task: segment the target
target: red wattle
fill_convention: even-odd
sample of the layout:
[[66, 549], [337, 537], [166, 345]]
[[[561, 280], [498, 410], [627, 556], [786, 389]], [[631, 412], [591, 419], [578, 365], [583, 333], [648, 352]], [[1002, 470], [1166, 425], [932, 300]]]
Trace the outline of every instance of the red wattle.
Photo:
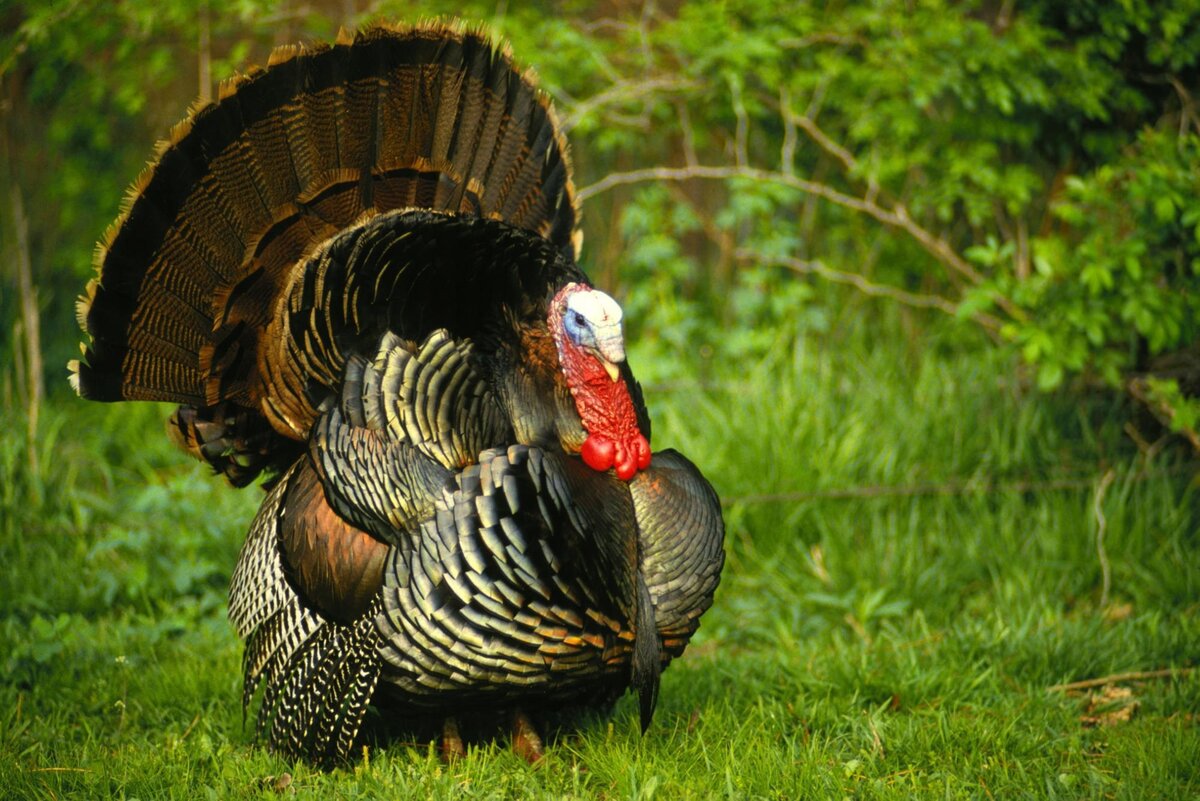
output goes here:
[[615, 471], [618, 478], [625, 481], [629, 480], [636, 474], [637, 470], [636, 460], [633, 453], [627, 448], [621, 448], [621, 457], [615, 466]]
[[650, 466], [652, 453], [648, 442], [643, 435], [638, 434], [634, 442], [634, 446], [637, 456], [637, 469], [644, 470]]
[[581, 457], [588, 466], [597, 471], [605, 471], [613, 465], [616, 454], [615, 444], [610, 440], [602, 436], [592, 434], [587, 437], [581, 449]]

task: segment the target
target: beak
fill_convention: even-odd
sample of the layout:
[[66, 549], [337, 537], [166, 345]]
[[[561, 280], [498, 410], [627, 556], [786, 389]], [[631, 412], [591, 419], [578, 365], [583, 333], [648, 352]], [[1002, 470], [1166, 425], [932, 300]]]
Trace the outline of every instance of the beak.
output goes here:
[[620, 376], [618, 366], [612, 362], [602, 357], [598, 357], [598, 360], [605, 369], [612, 381], [616, 382]]
[[617, 365], [625, 361], [622, 327], [618, 324], [610, 327], [597, 331], [595, 355], [605, 369], [612, 381], [617, 381], [619, 377], [619, 369]]

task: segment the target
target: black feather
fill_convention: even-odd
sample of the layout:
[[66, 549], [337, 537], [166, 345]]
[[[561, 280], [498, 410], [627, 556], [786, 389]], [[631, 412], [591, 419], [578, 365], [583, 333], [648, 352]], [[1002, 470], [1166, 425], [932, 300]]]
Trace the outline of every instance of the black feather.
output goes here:
[[637, 579], [638, 597], [638, 612], [633, 656], [631, 662], [631, 686], [638, 692], [641, 729], [643, 733], [649, 728], [657, 703], [663, 657], [663, 650], [655, 622], [655, 614], [652, 600], [644, 579], [639, 575]]

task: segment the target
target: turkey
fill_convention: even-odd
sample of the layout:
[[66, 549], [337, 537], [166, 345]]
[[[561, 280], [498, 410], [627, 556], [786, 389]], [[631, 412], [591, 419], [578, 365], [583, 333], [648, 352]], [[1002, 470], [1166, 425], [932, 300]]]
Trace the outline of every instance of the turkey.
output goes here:
[[723, 562], [723, 523], [716, 493], [692, 463], [673, 449], [650, 453], [650, 420], [624, 352], [622, 310], [611, 297], [591, 287], [577, 264], [576, 207], [566, 146], [547, 98], [482, 32], [428, 23], [417, 27], [377, 26], [323, 46], [278, 48], [267, 65], [223, 86], [218, 101], [199, 107], [170, 133], [97, 251], [97, 274], [79, 304], [79, 322], [90, 340], [69, 369], [78, 394], [97, 401], [150, 400], [177, 403], [167, 430], [181, 446], [241, 487], [264, 475], [267, 492], [232, 575], [228, 617], [245, 642], [243, 706], [258, 704], [257, 731], [278, 752], [329, 766], [353, 755], [369, 704], [386, 716], [435, 722], [449, 755], [461, 751], [458, 722], [507, 718], [519, 751], [532, 760], [541, 754], [535, 719], [560, 708], [608, 706], [631, 687], [637, 694], [643, 732], [654, 714], [661, 670], [683, 651], [714, 595]]

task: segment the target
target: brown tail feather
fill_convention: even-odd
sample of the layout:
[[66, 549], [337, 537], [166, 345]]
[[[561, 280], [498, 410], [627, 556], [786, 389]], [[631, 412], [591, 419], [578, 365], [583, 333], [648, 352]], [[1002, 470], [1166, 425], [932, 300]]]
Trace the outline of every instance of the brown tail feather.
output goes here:
[[[374, 27], [332, 46], [286, 48], [275, 52], [269, 65], [223, 87], [220, 100], [198, 109], [172, 132], [156, 163], [133, 185], [126, 210], [97, 250], [98, 276], [80, 303], [80, 317], [92, 339], [82, 361], [72, 363], [72, 382], [82, 396], [99, 400], [166, 399], [204, 409], [227, 401], [257, 412], [277, 401], [255, 394], [265, 387], [279, 389], [261, 373], [272, 368], [260, 354], [260, 337], [301, 263], [338, 231], [389, 209], [416, 207], [499, 219], [542, 235], [562, 251], [570, 251], [576, 212], [566, 148], [547, 100], [481, 33], [437, 25], [413, 28]], [[285, 389], [302, 397], [303, 385]]]
[[300, 443], [280, 436], [262, 417], [232, 404], [224, 403], [202, 409], [182, 404], [167, 420], [167, 432], [177, 446], [210, 465], [217, 473], [224, 474], [231, 484], [239, 487], [251, 483], [264, 469], [280, 473], [300, 455], [303, 447]]

